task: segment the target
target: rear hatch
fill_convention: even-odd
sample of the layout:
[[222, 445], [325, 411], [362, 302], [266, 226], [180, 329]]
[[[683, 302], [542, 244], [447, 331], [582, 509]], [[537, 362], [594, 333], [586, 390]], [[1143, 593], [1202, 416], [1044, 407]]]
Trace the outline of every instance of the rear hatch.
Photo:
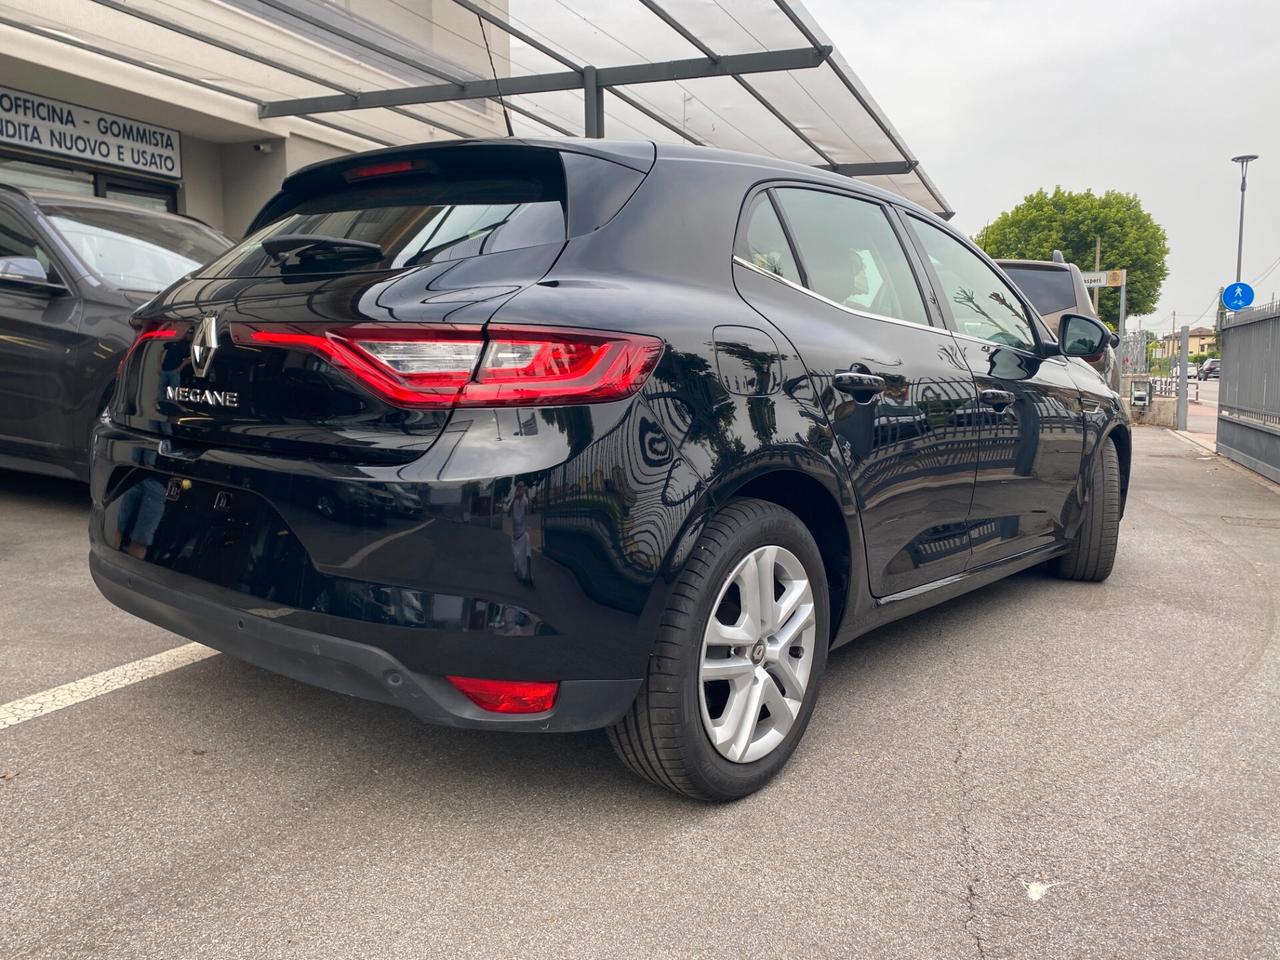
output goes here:
[[[592, 230], [614, 215], [641, 183], [653, 159], [634, 146], [614, 156], [517, 143], [452, 145], [377, 152], [318, 165], [292, 176], [235, 248], [162, 294], [137, 316], [142, 331], [126, 359], [112, 408], [114, 421], [194, 449], [235, 448], [284, 455], [378, 463], [409, 461], [424, 453], [442, 432], [465, 384], [484, 361], [489, 322], [499, 308], [547, 274], [569, 237]], [[509, 363], [533, 349], [517, 335], [507, 332]]]

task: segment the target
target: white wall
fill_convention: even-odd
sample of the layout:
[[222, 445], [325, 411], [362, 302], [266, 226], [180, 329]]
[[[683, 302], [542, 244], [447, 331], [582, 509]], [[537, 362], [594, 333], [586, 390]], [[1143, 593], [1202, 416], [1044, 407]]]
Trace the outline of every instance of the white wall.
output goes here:
[[[246, 143], [223, 144], [220, 150], [221, 179], [223, 196], [223, 231], [234, 239], [240, 238], [251, 221], [261, 207], [278, 189], [286, 174], [286, 148], [284, 140], [265, 140]], [[254, 148], [259, 145], [271, 146], [269, 153]]]
[[219, 230], [224, 230], [225, 217], [223, 181], [220, 166], [221, 162], [220, 145], [192, 136], [182, 137], [182, 161], [184, 180], [178, 196], [178, 208], [180, 212], [198, 219]]

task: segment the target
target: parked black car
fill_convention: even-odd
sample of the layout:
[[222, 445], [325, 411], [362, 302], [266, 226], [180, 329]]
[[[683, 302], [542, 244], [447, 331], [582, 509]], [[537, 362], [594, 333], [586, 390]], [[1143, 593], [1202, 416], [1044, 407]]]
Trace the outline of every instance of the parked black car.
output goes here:
[[130, 315], [156, 293], [196, 267], [228, 250], [231, 242], [193, 219], [143, 210], [124, 203], [90, 197], [24, 190], [0, 183], [0, 466], [87, 479], [91, 428], [107, 404], [122, 357], [138, 332], [129, 325]]
[[1201, 382], [1211, 378], [1219, 380], [1221, 372], [1221, 362], [1220, 358], [1208, 358], [1200, 365], [1197, 376]]
[[698, 148], [604, 141], [505, 142], [404, 147], [321, 163], [290, 176], [237, 248], [153, 300], [94, 448], [91, 568], [101, 591], [117, 605], [166, 628], [296, 679], [405, 707], [425, 720], [457, 726], [552, 732], [607, 727], [618, 755], [640, 775], [697, 798], [734, 799], [759, 788], [786, 762], [810, 719], [830, 645], [1046, 560], [1063, 577], [1101, 581], [1111, 571], [1129, 471], [1130, 433], [1117, 396], [1084, 361], [1111, 336], [1094, 318], [1068, 318], [1062, 347], [999, 270], [961, 234], [902, 199], [841, 177], [790, 163]]

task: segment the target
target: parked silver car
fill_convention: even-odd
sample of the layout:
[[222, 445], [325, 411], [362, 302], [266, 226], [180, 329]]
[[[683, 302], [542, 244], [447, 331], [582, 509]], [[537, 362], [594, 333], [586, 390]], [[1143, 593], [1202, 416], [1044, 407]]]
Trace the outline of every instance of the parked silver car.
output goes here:
[[[998, 264], [1033, 304], [1050, 330], [1057, 332], [1062, 317], [1067, 314], [1081, 314], [1092, 317], [1097, 316], [1080, 270], [1075, 264], [1065, 262], [1060, 251], [1054, 251], [1054, 259], [1050, 261], [1020, 260], [996, 260]], [[1114, 390], [1120, 391], [1120, 371], [1113, 346], [1107, 346], [1100, 356], [1088, 360]]]

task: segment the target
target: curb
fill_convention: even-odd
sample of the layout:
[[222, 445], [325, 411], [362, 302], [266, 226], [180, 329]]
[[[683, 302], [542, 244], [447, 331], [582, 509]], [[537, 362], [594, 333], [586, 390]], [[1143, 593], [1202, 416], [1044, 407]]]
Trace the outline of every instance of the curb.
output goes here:
[[1207, 442], [1201, 439], [1189, 431], [1180, 431], [1170, 428], [1166, 428], [1172, 434], [1201, 449], [1213, 454], [1218, 454], [1216, 442]]
[[1217, 457], [1220, 463], [1237, 473], [1276, 494], [1280, 496], [1280, 484], [1275, 483], [1266, 477], [1218, 453], [1216, 449], [1216, 443], [1211, 445], [1185, 431], [1178, 431], [1172, 428], [1165, 428], [1172, 436], [1198, 449], [1209, 453]]

